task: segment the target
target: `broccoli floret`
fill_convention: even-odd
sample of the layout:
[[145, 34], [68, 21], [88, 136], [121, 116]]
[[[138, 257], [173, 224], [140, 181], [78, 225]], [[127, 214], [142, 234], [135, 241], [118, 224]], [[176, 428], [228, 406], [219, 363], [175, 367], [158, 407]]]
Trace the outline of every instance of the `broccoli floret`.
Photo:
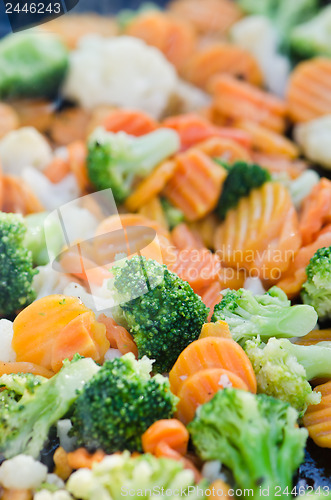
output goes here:
[[[77, 397], [77, 391], [81, 389], [88, 380], [96, 374], [99, 368], [92, 359], [83, 359], [72, 363], [67, 362], [59, 372], [49, 380], [43, 382], [32, 391], [26, 389], [18, 402], [14, 398], [5, 405], [0, 406], [0, 451], [6, 459], [21, 454], [30, 455], [37, 459], [51, 427], [66, 414]], [[14, 393], [17, 389], [17, 385], [13, 384]], [[7, 378], [6, 384], [10, 384]]]
[[233, 339], [238, 342], [242, 342], [259, 335], [263, 341], [273, 337], [300, 337], [310, 332], [316, 324], [317, 320], [317, 315], [313, 307], [306, 305], [298, 305], [292, 306], [285, 293], [279, 288], [274, 286], [266, 293], [262, 295], [254, 295], [251, 291], [243, 289], [236, 290], [227, 290], [223, 295], [221, 302], [215, 306], [212, 321], [224, 320], [228, 323]]
[[179, 209], [173, 206], [167, 199], [163, 198], [161, 200], [162, 208], [170, 229], [174, 228], [185, 220], [185, 216], [183, 212]]
[[270, 488], [271, 498], [276, 487], [281, 487], [281, 491], [288, 487], [291, 492], [292, 476], [303, 460], [305, 444], [308, 434], [307, 430], [298, 428], [297, 423], [298, 414], [294, 408], [284, 402], [265, 395], [255, 395], [245, 391], [230, 389], [224, 389], [216, 394], [210, 402], [204, 404], [197, 410], [195, 418], [188, 426], [194, 445], [199, 456], [204, 460], [218, 460], [231, 469], [238, 487], [253, 490], [252, 498], [260, 498], [260, 488]]
[[[131, 498], [153, 498], [160, 495], [161, 491], [165, 492], [168, 489], [172, 491], [179, 488], [182, 492], [180, 496], [193, 500], [197, 498], [204, 500], [205, 496], [201, 494], [201, 490], [207, 487], [206, 480], [199, 484], [200, 492], [198, 493], [197, 488], [191, 488], [196, 484], [191, 470], [184, 470], [181, 462], [166, 458], [157, 458], [148, 454], [144, 454], [138, 457], [131, 457], [127, 451], [122, 453], [107, 457], [100, 463], [94, 465], [92, 470], [82, 469], [72, 474], [69, 479], [67, 485], [67, 490], [77, 498], [84, 500], [91, 500], [97, 498], [108, 498], [114, 500], [120, 500], [130, 492]], [[169, 498], [179, 498], [178, 494]], [[151, 494], [144, 493], [150, 490]], [[135, 492], [134, 496], [131, 492]]]
[[251, 191], [252, 190], [259, 187], [271, 179], [270, 173], [265, 169], [256, 164], [249, 164], [242, 161], [238, 161], [229, 169], [229, 173], [224, 183], [222, 191], [217, 208], [217, 213], [221, 219], [225, 218], [227, 212], [231, 209], [236, 207], [242, 197], [248, 196]]
[[291, 44], [291, 48], [297, 53], [302, 56], [310, 57], [322, 55], [327, 56], [331, 56], [331, 6], [328, 6], [323, 9], [313, 18], [304, 23], [297, 26], [292, 30], [290, 38]]
[[0, 316], [8, 316], [32, 302], [35, 298], [35, 294], [32, 285], [33, 278], [37, 271], [33, 269], [31, 252], [25, 247], [24, 240], [26, 232], [26, 228], [22, 216], [15, 214], [9, 214], [0, 212]]
[[[50, 260], [57, 257], [65, 243], [62, 229], [57, 217], [55, 218], [50, 216], [49, 212], [43, 212], [26, 216], [24, 220], [27, 231], [25, 235], [24, 242], [27, 249], [31, 251], [34, 265], [41, 266], [48, 264]], [[46, 234], [47, 236], [47, 244], [46, 241]]]
[[[245, 350], [251, 362], [256, 375], [258, 392], [269, 395], [287, 402], [297, 410], [301, 416], [303, 415], [310, 404], [319, 404], [321, 397], [319, 393], [312, 391], [312, 388], [307, 380], [307, 374], [303, 365], [299, 363], [295, 355], [296, 351], [301, 349], [302, 346], [294, 346], [293, 350], [291, 349], [292, 343], [288, 340], [282, 339], [270, 338], [267, 344], [263, 344], [257, 339], [247, 341], [245, 345]], [[313, 361], [320, 361], [315, 354], [313, 349], [308, 348], [308, 351], [312, 353]]]
[[135, 256], [129, 260], [121, 267], [112, 267], [115, 278], [111, 285], [115, 291], [115, 297], [119, 306], [114, 312], [115, 320], [129, 329], [138, 347], [139, 357], [146, 356], [156, 361], [153, 370], [162, 373], [169, 372], [181, 352], [192, 342], [198, 338], [209, 311], [198, 295], [194, 293], [189, 284], [170, 271], [153, 260]]
[[114, 133], [108, 132], [99, 126], [94, 132], [89, 139], [87, 165], [89, 176], [96, 189], [101, 190], [111, 188], [116, 201], [121, 202], [125, 200], [129, 195], [136, 180], [144, 178], [162, 161], [176, 152], [180, 146], [180, 142], [178, 134], [174, 131], [170, 129], [160, 129], [140, 137], [134, 137], [122, 132]]
[[146, 358], [136, 361], [132, 352], [120, 358], [106, 361], [96, 376], [86, 384], [80, 393], [75, 404], [72, 420], [73, 427], [69, 433], [77, 438], [77, 443], [93, 451], [100, 448], [109, 453], [121, 450], [142, 451], [141, 436], [152, 423], [160, 419], [170, 418], [174, 413], [177, 402], [177, 398], [171, 393], [168, 379], [159, 374], [152, 378], [150, 374], [153, 362]]
[[306, 269], [307, 279], [302, 288], [301, 296], [304, 303], [313, 306], [320, 320], [325, 320], [331, 318], [331, 247], [325, 247], [317, 250], [313, 257], [311, 259]]
[[64, 78], [68, 65], [68, 52], [59, 38], [54, 35], [47, 33], [30, 32], [7, 35], [0, 43], [0, 65], [1, 69], [0, 80], [0, 98], [17, 97], [37, 97], [46, 96], [51, 97], [56, 94]]
[[15, 394], [15, 398], [18, 399], [26, 393], [33, 394], [38, 387], [43, 383], [47, 381], [46, 377], [39, 376], [29, 373], [19, 373], [15, 374], [5, 374], [0, 377], [0, 388], [5, 388]]

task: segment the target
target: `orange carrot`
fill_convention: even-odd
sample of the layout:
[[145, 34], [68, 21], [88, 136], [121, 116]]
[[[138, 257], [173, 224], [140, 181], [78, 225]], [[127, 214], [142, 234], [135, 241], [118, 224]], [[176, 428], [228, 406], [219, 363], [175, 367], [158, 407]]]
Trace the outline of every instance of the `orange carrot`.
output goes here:
[[48, 164], [43, 173], [51, 182], [56, 184], [65, 178], [70, 172], [70, 165], [68, 161], [59, 157], [54, 157], [50, 163]]
[[285, 129], [286, 124], [285, 120], [287, 109], [286, 105], [281, 99], [262, 90], [246, 82], [240, 81], [228, 75], [221, 75], [214, 78], [210, 86], [214, 97], [214, 105], [218, 112], [226, 119], [230, 121], [246, 120], [255, 122], [276, 132], [282, 133]]
[[171, 239], [174, 245], [179, 249], [191, 248], [200, 249], [204, 248], [204, 244], [198, 234], [190, 229], [187, 224], [181, 223], [174, 228], [171, 233]]
[[189, 438], [189, 434], [186, 428], [179, 420], [173, 419], [167, 419], [163, 420], [159, 420], [153, 423], [142, 436], [142, 445], [144, 453], [154, 453], [156, 447], [161, 441], [165, 441], [171, 448], [182, 455], [186, 455]]
[[207, 320], [210, 321], [213, 314], [215, 305], [219, 303], [221, 299], [221, 290], [225, 287], [222, 287], [220, 282], [216, 279], [215, 281], [205, 288], [200, 291], [199, 292], [199, 296], [200, 295], [203, 302], [210, 310]]
[[73, 142], [83, 140], [85, 139], [89, 122], [91, 117], [89, 112], [82, 108], [68, 108], [53, 115], [53, 120], [49, 132], [50, 136], [54, 143], [60, 146], [65, 146]]
[[111, 347], [119, 350], [123, 354], [131, 352], [138, 358], [138, 350], [136, 345], [132, 337], [127, 330], [123, 327], [119, 325], [112, 319], [103, 314], [98, 317], [98, 322], [103, 323], [106, 327], [106, 335]]
[[187, 469], [193, 472], [194, 478], [195, 483], [199, 483], [202, 479], [202, 476], [200, 472], [189, 458], [184, 457], [179, 453], [170, 447], [166, 441], [161, 441], [156, 445], [154, 455], [159, 458], [161, 457], [179, 461], [183, 464], [184, 469]]
[[136, 211], [149, 201], [160, 193], [174, 174], [176, 167], [176, 162], [172, 160], [161, 163], [147, 178], [146, 178], [140, 183], [126, 200], [125, 204], [127, 209], [132, 212]]
[[321, 330], [317, 329], [312, 331], [303, 337], [299, 338], [295, 341], [296, 344], [308, 346], [310, 345], [314, 345], [320, 342], [331, 342], [331, 329], [325, 329]]
[[309, 121], [331, 112], [331, 93], [330, 89], [331, 69], [331, 61], [327, 58], [315, 58], [301, 63], [294, 69], [291, 75], [287, 92], [287, 98], [290, 118], [295, 123]]
[[200, 339], [208, 337], [220, 337], [225, 338], [232, 339], [232, 336], [228, 325], [225, 321], [221, 321], [221, 320], [214, 323], [205, 323], [202, 328], [199, 338]]
[[103, 125], [106, 130], [115, 133], [122, 131], [130, 135], [138, 137], [147, 134], [156, 130], [158, 126], [157, 122], [144, 112], [136, 110], [117, 109], [112, 111], [104, 118]]
[[20, 373], [33, 373], [31, 374], [42, 376], [46, 378], [51, 378], [54, 374], [54, 372], [34, 363], [26, 362], [0, 362], [0, 376], [5, 374]]
[[21, 99], [12, 101], [11, 104], [15, 110], [19, 118], [19, 123], [21, 127], [35, 127], [39, 132], [43, 133], [47, 132], [52, 122], [56, 105], [54, 102], [41, 99]]
[[303, 423], [309, 433], [310, 438], [319, 446], [325, 448], [331, 448], [331, 381], [315, 387], [314, 392], [320, 392], [322, 396], [321, 401], [318, 405], [310, 405], [307, 410], [303, 418]]
[[196, 51], [190, 58], [184, 68], [184, 77], [193, 84], [206, 90], [208, 89], [211, 78], [220, 74], [228, 74], [233, 76], [242, 78], [252, 84], [260, 86], [263, 84], [263, 76], [257, 61], [247, 50], [237, 45], [226, 43], [218, 43]]
[[213, 137], [203, 142], [199, 143], [196, 147], [212, 158], [217, 158], [225, 161], [231, 164], [232, 163], [238, 160], [241, 160], [249, 162], [252, 159], [247, 149], [234, 140], [226, 138], [220, 137]]
[[222, 186], [227, 175], [226, 169], [218, 165], [202, 152], [197, 149], [191, 149], [177, 157], [177, 167], [175, 173], [168, 183], [164, 190], [164, 194], [172, 204], [184, 212], [186, 218], [190, 221], [201, 219], [215, 208], [220, 195]]
[[302, 236], [303, 245], [309, 244], [316, 238], [317, 234], [322, 228], [326, 224], [331, 222], [331, 181], [325, 178], [322, 178], [317, 185], [314, 186], [309, 196], [304, 199], [300, 217], [300, 229]]
[[252, 152], [252, 158], [253, 162], [258, 164], [263, 167], [269, 170], [271, 174], [280, 174], [284, 172], [292, 179], [296, 179], [298, 177], [308, 168], [308, 164], [302, 160], [290, 160], [286, 157], [278, 155], [274, 155], [258, 152]]
[[169, 230], [169, 226], [160, 198], [156, 196], [150, 200], [145, 204], [138, 210], [138, 214], [142, 216], [150, 219], [154, 221], [164, 228], [165, 230]]
[[230, 494], [229, 491], [231, 489], [229, 485], [222, 480], [218, 479], [211, 483], [210, 487], [208, 488], [210, 492], [206, 497], [212, 500], [228, 500], [232, 498], [232, 490]]
[[247, 385], [250, 391], [256, 393], [256, 378], [251, 364], [244, 350], [234, 340], [218, 337], [207, 337], [193, 342], [181, 353], [169, 374], [169, 379], [172, 392], [177, 395], [185, 380], [192, 375], [202, 370], [209, 368], [222, 368], [231, 372], [239, 376]]
[[201, 370], [188, 377], [181, 386], [178, 392], [179, 401], [176, 414], [177, 418], [186, 425], [192, 420], [198, 407], [207, 402], [210, 401], [217, 392], [225, 387], [232, 387], [234, 388], [248, 391], [247, 384], [239, 376], [228, 370], [221, 368], [206, 368], [208, 369]]
[[2, 203], [2, 211], [10, 213], [19, 213], [26, 215], [44, 211], [44, 208], [40, 202], [31, 190], [22, 179], [8, 175], [2, 176], [2, 194], [3, 198]]
[[79, 244], [69, 250], [61, 254], [60, 262], [62, 271], [75, 277], [84, 282], [99, 286], [103, 285], [104, 280], [110, 279], [112, 275], [108, 268], [82, 255], [81, 245]]
[[17, 113], [13, 107], [2, 102], [0, 104], [0, 138], [4, 137], [8, 133], [18, 128], [20, 124], [19, 118]]
[[209, 214], [201, 220], [193, 222], [188, 223], [188, 227], [193, 233], [197, 237], [203, 242], [204, 246], [214, 251], [214, 238], [215, 232], [219, 224], [219, 219], [215, 213]]
[[[219, 274], [219, 278], [221, 289], [231, 288], [232, 289], [237, 290], [244, 287], [244, 283], [246, 278], [246, 274], [245, 270], [236, 268], [222, 267]], [[222, 254], [219, 255], [220, 259], [222, 259]]]
[[105, 458], [106, 454], [102, 450], [98, 450], [91, 455], [85, 448], [79, 448], [74, 451], [67, 454], [67, 458], [68, 464], [72, 469], [76, 470], [82, 468], [92, 469], [93, 465], [100, 462]]
[[89, 188], [90, 184], [86, 165], [87, 149], [86, 144], [82, 141], [75, 141], [68, 145], [68, 152], [70, 168], [76, 179], [79, 187], [83, 193], [87, 192]]

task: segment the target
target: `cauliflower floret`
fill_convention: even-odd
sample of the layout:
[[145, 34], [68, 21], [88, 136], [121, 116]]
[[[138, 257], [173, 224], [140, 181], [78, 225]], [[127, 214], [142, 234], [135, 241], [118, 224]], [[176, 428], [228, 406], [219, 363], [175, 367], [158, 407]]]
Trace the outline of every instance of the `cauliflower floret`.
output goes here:
[[278, 42], [277, 34], [270, 20], [263, 16], [249, 16], [241, 20], [231, 27], [231, 37], [234, 42], [246, 49], [256, 58], [263, 73], [268, 88], [272, 92], [280, 96], [284, 96], [290, 72], [290, 62], [285, 56], [281, 55], [277, 52]]
[[74, 450], [75, 449], [76, 441], [77, 441], [75, 437], [70, 437], [69, 434], [70, 429], [72, 428], [72, 424], [70, 419], [62, 419], [57, 422], [57, 435], [59, 439], [60, 443], [60, 445], [66, 452], [70, 452]]
[[6, 319], [1, 319], [0, 322], [0, 360], [3, 362], [12, 362], [16, 360], [16, 354], [12, 348], [13, 328], [13, 323]]
[[34, 500], [72, 500], [73, 497], [70, 494], [70, 493], [65, 490], [60, 490], [53, 492], [44, 489], [42, 490], [37, 492], [34, 496]]
[[147, 112], [155, 118], [159, 118], [166, 107], [170, 97], [175, 91], [177, 83], [177, 76], [174, 67], [169, 63], [158, 49], [148, 46], [141, 40], [131, 37], [124, 36], [106, 39], [96, 35], [92, 35], [82, 38], [77, 49], [71, 53], [69, 71], [63, 89], [64, 96], [77, 102], [85, 108], [93, 108], [99, 105], [106, 104], [116, 105], [126, 108], [136, 108]]
[[104, 313], [107, 317], [112, 317], [111, 310], [114, 306], [114, 300], [111, 292], [107, 286], [107, 280], [105, 280], [102, 287], [92, 286], [92, 294], [88, 293], [83, 286], [73, 282], [69, 283], [65, 288], [63, 292], [64, 295], [75, 297], [79, 298], [84, 304], [87, 307], [97, 314]]
[[0, 467], [0, 484], [6, 488], [19, 489], [34, 489], [39, 487], [45, 480], [48, 472], [47, 467], [34, 459], [30, 456], [24, 455], [18, 455], [10, 460], [6, 460]]
[[326, 115], [311, 121], [297, 125], [294, 131], [294, 135], [295, 139], [301, 147], [305, 155], [311, 160], [323, 166], [328, 169], [331, 169], [331, 150], [330, 146], [331, 128], [331, 115]]
[[52, 150], [46, 139], [33, 127], [24, 127], [11, 132], [1, 139], [0, 144], [0, 156], [2, 167], [4, 172], [16, 175], [20, 175], [23, 168], [29, 166], [41, 170], [46, 167], [52, 158]]
[[52, 262], [44, 266], [37, 267], [38, 273], [34, 276], [33, 283], [33, 287], [36, 292], [36, 300], [53, 294], [63, 294], [63, 292], [66, 287], [71, 281], [70, 277], [65, 274], [53, 269]]

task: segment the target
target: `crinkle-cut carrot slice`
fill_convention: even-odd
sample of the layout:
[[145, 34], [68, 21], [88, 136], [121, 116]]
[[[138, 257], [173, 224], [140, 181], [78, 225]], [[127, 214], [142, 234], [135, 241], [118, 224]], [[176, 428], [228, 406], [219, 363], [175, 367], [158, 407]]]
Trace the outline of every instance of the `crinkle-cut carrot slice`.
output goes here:
[[25, 361], [38, 364], [48, 369], [52, 369], [52, 348], [54, 341], [68, 323], [79, 315], [90, 311], [78, 298], [61, 295], [51, 295], [35, 301], [18, 314], [14, 321], [13, 326], [14, 331], [12, 345], [17, 357], [17, 361]]
[[254, 163], [256, 163], [265, 168], [268, 169], [271, 174], [281, 174], [285, 172], [291, 179], [296, 179], [308, 168], [308, 164], [302, 160], [291, 160], [287, 157], [278, 155], [262, 153], [263, 152], [252, 152], [252, 159]]
[[218, 337], [207, 337], [193, 342], [181, 353], [169, 374], [169, 379], [172, 392], [177, 395], [186, 379], [197, 372], [210, 368], [223, 368], [239, 376], [247, 385], [251, 392], [256, 392], [256, 378], [251, 364], [244, 350], [234, 341], [230, 339]]
[[231, 387], [242, 390], [248, 391], [247, 385], [242, 378], [230, 371], [222, 368], [208, 368], [197, 372], [187, 378], [182, 385], [178, 393], [179, 401], [176, 413], [177, 418], [186, 425], [194, 418], [195, 413], [199, 406], [211, 400], [218, 391], [226, 387]]
[[44, 170], [43, 173], [51, 182], [55, 184], [59, 182], [65, 178], [70, 172], [70, 165], [68, 160], [58, 157], [54, 157]]
[[218, 337], [232, 339], [232, 336], [228, 325], [226, 321], [218, 320], [220, 321], [218, 321], [214, 323], [205, 323], [202, 328], [199, 338], [212, 337]]
[[313, 188], [309, 196], [304, 199], [299, 221], [300, 225], [300, 229], [302, 237], [303, 245], [307, 245], [312, 242], [325, 224], [331, 223], [331, 181], [323, 177]]
[[179, 134], [181, 141], [181, 145], [184, 150], [210, 138], [215, 137], [219, 137], [236, 141], [244, 147], [249, 147], [251, 140], [249, 134], [239, 129], [228, 127], [217, 127], [213, 125], [204, 117], [193, 113], [189, 113], [183, 115], [173, 116], [166, 119], [162, 122], [162, 127], [174, 129]]
[[191, 230], [186, 223], [181, 223], [174, 228], [171, 233], [171, 239], [174, 245], [180, 250], [188, 248], [192, 248], [199, 249], [206, 248], [198, 232]]
[[142, 446], [145, 453], [154, 453], [157, 446], [161, 441], [167, 443], [170, 447], [172, 449], [183, 456], [187, 453], [187, 450], [189, 438], [189, 433], [183, 423], [176, 419], [163, 419], [155, 422], [148, 428], [142, 436]]
[[54, 372], [34, 363], [20, 361], [22, 362], [0, 362], [0, 376], [7, 374], [20, 373], [33, 373], [31, 374], [42, 376], [46, 378], [51, 378], [54, 374]]
[[160, 200], [159, 196], [156, 196], [150, 200], [139, 209], [137, 213], [142, 216], [150, 219], [156, 222], [166, 230], [169, 230], [169, 226], [162, 204]]
[[331, 60], [327, 58], [316, 58], [303, 62], [296, 66], [290, 77], [287, 93], [287, 99], [289, 111], [289, 116], [294, 123], [310, 121], [323, 115], [331, 113]]
[[108, 131], [115, 133], [124, 132], [130, 135], [138, 137], [154, 131], [159, 127], [156, 121], [146, 113], [136, 110], [115, 109], [109, 112], [103, 121], [103, 127]]
[[219, 303], [221, 299], [221, 290], [225, 287], [222, 287], [219, 280], [215, 280], [215, 281], [205, 288], [199, 291], [199, 295], [200, 295], [203, 302], [210, 310], [207, 320], [210, 321], [213, 314], [215, 305]]
[[214, 106], [218, 113], [231, 122], [236, 122], [239, 120], [246, 120], [255, 122], [276, 132], [281, 133], [285, 131], [287, 108], [286, 103], [277, 97], [262, 90], [246, 82], [238, 80], [230, 75], [223, 74], [213, 78], [210, 85], [210, 89], [214, 96]]
[[252, 148], [263, 153], [274, 155], [279, 155], [291, 159], [296, 159], [299, 155], [299, 149], [291, 140], [255, 122], [247, 121], [239, 121], [236, 126], [250, 134], [252, 141]]
[[159, 195], [173, 175], [176, 169], [176, 163], [173, 159], [162, 163], [154, 169], [152, 173], [139, 184], [125, 201], [125, 205], [128, 210], [132, 212], [136, 211], [156, 196]]
[[2, 211], [9, 213], [19, 213], [26, 215], [44, 211], [44, 208], [40, 202], [31, 190], [23, 180], [9, 175], [4, 175], [2, 178]]
[[331, 246], [331, 225], [328, 225], [320, 232], [315, 241], [308, 245], [300, 248], [300, 249], [295, 257], [293, 262], [287, 271], [282, 276], [280, 280], [277, 284], [288, 296], [290, 299], [295, 297], [299, 294], [303, 284], [307, 280], [306, 272], [306, 268], [310, 260], [318, 249], [321, 248]]
[[192, 221], [200, 219], [212, 211], [216, 205], [220, 195], [222, 186], [227, 175], [226, 170], [212, 160], [205, 154], [197, 149], [191, 149], [177, 157], [177, 167], [173, 176], [166, 186], [163, 192], [165, 196], [173, 205], [182, 210], [188, 220]]
[[311, 439], [319, 446], [325, 448], [331, 448], [331, 381], [315, 387], [314, 392], [320, 392], [322, 396], [321, 401], [318, 405], [310, 405], [307, 410], [303, 418], [303, 423], [307, 430]]
[[200, 0], [175, 0], [169, 5], [170, 12], [180, 19], [185, 19], [192, 24], [199, 34], [206, 34], [216, 32], [220, 34], [227, 34], [230, 27], [242, 17], [242, 11], [236, 3], [230, 0], [203, 0], [203, 2]]
[[87, 154], [87, 147], [84, 141], [75, 141], [68, 145], [67, 149], [68, 151], [68, 159], [71, 171], [74, 175], [77, 181], [79, 187], [82, 193], [88, 192], [90, 185], [87, 168], [86, 162]]
[[320, 342], [331, 342], [331, 329], [326, 329], [318, 330], [320, 329], [315, 329], [303, 337], [299, 338], [295, 341], [296, 344], [308, 346], [310, 345], [314, 345]]
[[214, 238], [215, 232], [219, 224], [219, 219], [216, 214], [212, 213], [202, 219], [198, 221], [188, 223], [188, 226], [194, 234], [198, 236], [203, 242], [204, 246], [214, 251]]
[[[229, 289], [237, 290], [244, 287], [244, 283], [246, 278], [246, 273], [244, 269], [225, 267], [222, 266], [219, 274], [219, 278], [221, 289], [231, 288]], [[219, 257], [222, 259], [222, 255], [220, 253]]]
[[298, 225], [297, 214], [291, 200], [289, 192], [282, 184], [274, 182], [268, 182], [258, 189], [253, 190], [248, 197], [242, 198], [236, 208], [229, 211], [224, 222], [219, 227], [215, 236], [215, 246], [222, 261], [226, 266], [243, 268], [265, 279], [276, 280], [280, 278], [280, 274], [288, 268], [295, 254], [300, 249], [301, 239]]
[[123, 355], [132, 352], [138, 359], [138, 349], [132, 337], [128, 331], [123, 327], [119, 325], [111, 318], [103, 314], [98, 317], [98, 322], [103, 323], [106, 327], [106, 335], [111, 347], [119, 350]]
[[90, 112], [82, 108], [74, 107], [76, 108], [68, 108], [54, 114], [50, 128], [48, 132], [53, 142], [59, 146], [65, 146], [76, 141], [85, 140], [87, 134], [87, 130], [91, 117]]
[[61, 368], [64, 359], [72, 359], [77, 352], [84, 357], [89, 357], [98, 362], [103, 362], [105, 354], [109, 348], [110, 344], [106, 336], [106, 328], [104, 324], [96, 321], [95, 314], [91, 311], [87, 311], [72, 319], [59, 333], [54, 339], [51, 349], [51, 364], [53, 372], [58, 372]]
[[176, 261], [168, 266], [171, 271], [175, 273], [182, 279], [190, 284], [193, 290], [197, 293], [202, 289], [205, 288], [215, 281], [220, 270], [221, 265], [218, 257], [207, 249], [185, 248], [177, 253]]
[[250, 82], [251, 84], [261, 86], [263, 83], [263, 76], [258, 63], [256, 59], [245, 49], [236, 45], [228, 43], [218, 43], [199, 50], [194, 53], [185, 64], [183, 72], [184, 78], [197, 86], [207, 90], [212, 77], [221, 74], [229, 74], [235, 77], [239, 77], [246, 81]]
[[154, 11], [150, 11], [135, 17], [125, 30], [125, 35], [133, 36], [144, 40], [147, 44], [158, 48], [175, 67], [180, 70], [187, 59], [194, 52], [196, 44], [196, 35], [192, 26], [183, 19], [178, 19], [164, 12]]
[[214, 137], [196, 145], [196, 147], [212, 158], [217, 158], [231, 164], [236, 161], [240, 160], [250, 162], [251, 160], [251, 156], [248, 150], [242, 146], [237, 142], [233, 140], [221, 137]]

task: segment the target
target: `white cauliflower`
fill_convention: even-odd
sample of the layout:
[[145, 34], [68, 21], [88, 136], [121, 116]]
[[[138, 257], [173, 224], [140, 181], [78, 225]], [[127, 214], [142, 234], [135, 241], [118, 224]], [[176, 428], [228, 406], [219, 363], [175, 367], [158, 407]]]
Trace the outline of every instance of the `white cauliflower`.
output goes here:
[[53, 294], [63, 294], [66, 287], [71, 281], [71, 278], [67, 275], [56, 270], [52, 266], [52, 262], [44, 266], [37, 267], [38, 273], [34, 276], [33, 281], [33, 287], [36, 292], [36, 300]]
[[18, 455], [11, 459], [4, 461], [0, 468], [0, 484], [6, 488], [11, 489], [37, 489], [46, 479], [48, 471], [46, 466], [37, 461], [30, 456], [24, 455]]
[[295, 127], [294, 134], [295, 139], [301, 147], [305, 155], [311, 160], [323, 166], [328, 169], [331, 169], [331, 115], [329, 114], [308, 122], [300, 124]]
[[77, 102], [85, 108], [93, 108], [99, 105], [106, 104], [117, 105], [121, 107], [139, 109], [147, 112], [155, 118], [159, 118], [166, 107], [170, 97], [175, 91], [177, 80], [176, 71], [159, 50], [136, 38], [124, 36], [106, 39], [96, 35], [90, 35], [81, 39], [77, 49], [71, 52], [69, 70], [63, 89], [64, 96]]
[[16, 354], [12, 347], [13, 331], [13, 323], [6, 319], [1, 319], [0, 322], [0, 361], [5, 362], [12, 362], [16, 360]]
[[59, 439], [60, 443], [60, 445], [66, 452], [70, 452], [74, 450], [75, 449], [76, 441], [77, 441], [75, 437], [70, 437], [69, 434], [70, 429], [72, 428], [72, 424], [70, 419], [62, 419], [57, 422], [57, 435]]
[[290, 63], [287, 57], [278, 53], [278, 39], [276, 31], [269, 19], [263, 16], [248, 16], [238, 22], [232, 26], [230, 34], [233, 41], [247, 50], [256, 58], [263, 73], [267, 87], [272, 92], [280, 96], [284, 96], [290, 72]]
[[14, 175], [20, 175], [24, 167], [28, 166], [40, 170], [44, 169], [51, 160], [52, 158], [52, 151], [50, 146], [45, 137], [38, 132], [34, 127], [24, 127], [11, 132], [4, 136], [0, 141], [0, 158], [2, 167], [5, 172]]
[[245, 280], [244, 284], [244, 288], [250, 291], [255, 295], [262, 295], [266, 293], [266, 291], [264, 287], [260, 278], [253, 276], [251, 277], [247, 277]]
[[303, 201], [311, 192], [313, 188], [320, 180], [320, 176], [313, 170], [309, 169], [304, 172], [297, 178], [291, 181], [290, 180], [289, 188], [292, 200], [296, 208], [299, 209]]
[[107, 317], [112, 317], [111, 310], [114, 306], [114, 300], [110, 291], [107, 286], [107, 281], [106, 279], [102, 287], [99, 287], [91, 284], [92, 294], [88, 293], [84, 287], [74, 282], [69, 283], [64, 289], [63, 294], [65, 295], [79, 298], [84, 304], [84, 305], [90, 309], [96, 314], [104, 313]]
[[44, 489], [42, 490], [37, 492], [34, 496], [34, 500], [72, 500], [73, 497], [70, 494], [70, 493], [65, 490], [58, 490], [54, 492], [49, 491], [49, 490]]

